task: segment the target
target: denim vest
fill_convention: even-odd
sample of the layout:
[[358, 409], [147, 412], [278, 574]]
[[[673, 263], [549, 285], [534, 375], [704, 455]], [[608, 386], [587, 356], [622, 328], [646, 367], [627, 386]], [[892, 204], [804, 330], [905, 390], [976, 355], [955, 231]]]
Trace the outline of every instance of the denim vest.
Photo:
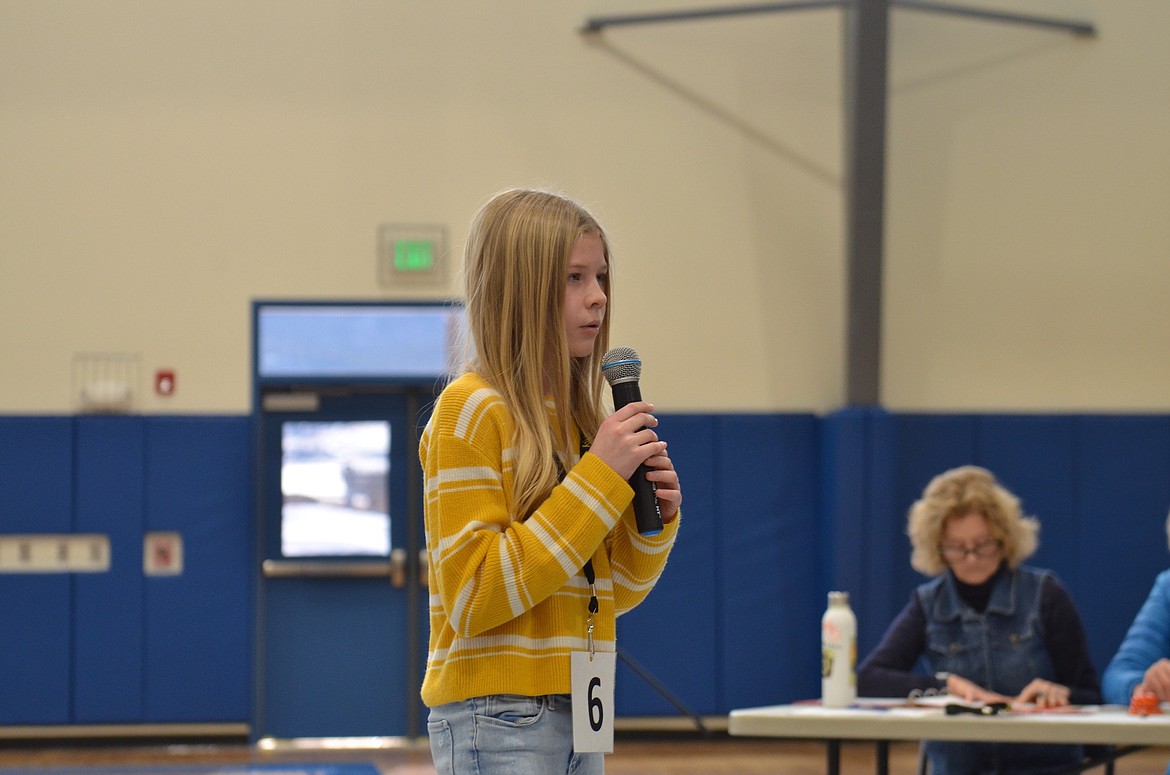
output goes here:
[[1010, 696], [1016, 695], [1034, 678], [1055, 679], [1054, 669], [1045, 645], [1039, 609], [1042, 583], [1051, 573], [1021, 565], [1016, 571], [1003, 574], [994, 586], [985, 613], [976, 612], [958, 597], [952, 574], [946, 573], [918, 587], [917, 594], [927, 620], [926, 659], [932, 672], [951, 672], [969, 679], [986, 689]]
[[[948, 572], [918, 587], [916, 591], [927, 621], [925, 658], [932, 672], [948, 671], [964, 677], [989, 690], [1015, 697], [1033, 678], [1055, 679], [1054, 668], [1046, 648], [1039, 609], [1042, 585], [1051, 572], [1022, 566], [1003, 574], [994, 585], [985, 612], [977, 612], [959, 598], [952, 575]], [[973, 775], [977, 773], [1038, 773], [1060, 771], [1081, 760], [1081, 746], [944, 742], [933, 741], [923, 744], [935, 775]]]

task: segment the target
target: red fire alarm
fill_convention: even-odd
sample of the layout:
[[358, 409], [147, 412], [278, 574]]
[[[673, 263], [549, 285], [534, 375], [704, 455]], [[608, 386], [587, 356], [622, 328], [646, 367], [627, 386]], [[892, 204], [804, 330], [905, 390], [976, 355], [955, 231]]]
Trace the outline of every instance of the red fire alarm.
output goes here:
[[171, 395], [175, 392], [176, 384], [175, 372], [172, 370], [157, 370], [155, 377], [155, 387], [156, 393], [163, 396], [167, 396]]

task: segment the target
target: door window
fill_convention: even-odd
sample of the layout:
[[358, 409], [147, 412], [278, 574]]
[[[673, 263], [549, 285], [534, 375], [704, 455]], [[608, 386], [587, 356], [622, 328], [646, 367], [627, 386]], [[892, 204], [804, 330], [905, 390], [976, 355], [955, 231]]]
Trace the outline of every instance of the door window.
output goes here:
[[390, 552], [389, 474], [391, 431], [389, 422], [374, 420], [347, 421], [285, 421], [281, 428], [281, 554], [286, 557], [329, 556], [388, 556]]

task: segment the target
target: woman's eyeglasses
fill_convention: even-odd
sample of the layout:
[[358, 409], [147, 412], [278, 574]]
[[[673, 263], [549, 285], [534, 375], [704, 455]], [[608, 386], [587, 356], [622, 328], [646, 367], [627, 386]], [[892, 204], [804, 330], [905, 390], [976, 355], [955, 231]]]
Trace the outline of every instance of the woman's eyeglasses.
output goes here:
[[958, 562], [964, 560], [969, 554], [978, 558], [985, 559], [993, 556], [999, 552], [1002, 543], [994, 538], [979, 543], [969, 548], [961, 546], [945, 545], [940, 546], [940, 551], [943, 557], [951, 562]]

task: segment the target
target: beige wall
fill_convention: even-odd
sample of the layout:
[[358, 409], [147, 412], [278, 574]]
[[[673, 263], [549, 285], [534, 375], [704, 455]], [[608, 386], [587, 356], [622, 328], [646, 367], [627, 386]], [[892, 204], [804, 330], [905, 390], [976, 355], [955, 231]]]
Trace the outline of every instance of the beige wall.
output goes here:
[[1170, 122], [1170, 49], [1161, 34], [1170, 29], [1170, 4], [1160, 0], [1051, 0], [1002, 4], [1094, 21], [1100, 34], [1091, 39], [899, 11], [893, 29], [890, 152], [884, 390], [890, 406], [899, 408], [1069, 410], [1165, 410], [1170, 407]]
[[[0, 413], [69, 412], [76, 407], [70, 368], [77, 353], [125, 353], [140, 358], [142, 412], [242, 412], [250, 409], [250, 300], [257, 298], [409, 298], [417, 292], [383, 288], [376, 279], [376, 232], [386, 222], [443, 223], [457, 253], [472, 211], [492, 192], [515, 184], [560, 188], [593, 206], [617, 243], [615, 343], [633, 346], [645, 357], [643, 393], [666, 411], [830, 410], [844, 401], [841, 74], [841, 14], [833, 9], [611, 30], [592, 42], [575, 31], [588, 16], [677, 6], [664, 2], [509, 0], [495, 3], [286, 0], [0, 0]], [[1087, 18], [1101, 29], [1096, 40], [897, 9], [892, 14], [884, 399], [904, 409], [1170, 409], [1170, 307], [1158, 303], [1170, 284], [1170, 46], [1170, 5], [1161, 0], [1019, 0], [1020, 9]], [[158, 368], [176, 369], [179, 390], [167, 399], [148, 391]]]

